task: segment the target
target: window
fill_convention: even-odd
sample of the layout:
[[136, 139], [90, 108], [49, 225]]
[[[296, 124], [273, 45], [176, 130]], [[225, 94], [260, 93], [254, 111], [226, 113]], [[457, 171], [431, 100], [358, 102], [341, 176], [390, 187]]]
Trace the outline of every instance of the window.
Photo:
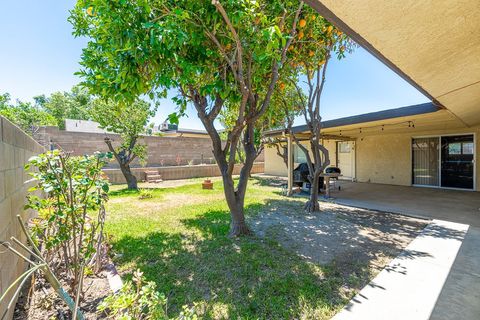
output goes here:
[[469, 155], [473, 155], [473, 151], [474, 145], [473, 147], [473, 142], [465, 142], [463, 143], [462, 144], [462, 154]]
[[339, 142], [338, 145], [338, 152], [341, 153], [350, 153], [351, 151], [351, 144], [347, 142]]
[[294, 162], [297, 163], [306, 163], [307, 161], [306, 156], [302, 149], [301, 150], [299, 146], [295, 144], [293, 145], [294, 157]]
[[461, 154], [461, 143], [449, 143], [448, 146], [448, 154], [452, 155], [456, 155]]
[[454, 143], [449, 143], [448, 146], [448, 154], [451, 155], [472, 155], [473, 153], [473, 143], [471, 142], [456, 142]]

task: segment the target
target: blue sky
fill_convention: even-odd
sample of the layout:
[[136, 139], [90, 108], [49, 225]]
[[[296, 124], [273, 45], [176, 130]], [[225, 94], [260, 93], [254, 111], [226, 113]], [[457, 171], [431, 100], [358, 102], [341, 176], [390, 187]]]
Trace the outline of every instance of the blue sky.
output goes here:
[[[19, 0], [17, 1], [2, 1], [2, 17], [0, 21], [0, 42], [2, 46], [0, 53], [0, 93], [9, 92], [13, 99], [29, 100], [36, 95], [68, 90], [80, 80], [72, 74], [79, 69], [79, 61], [82, 47], [86, 45], [86, 39], [73, 39], [71, 25], [67, 22], [68, 10], [73, 7], [75, 1], [68, 0]], [[335, 61], [331, 64], [327, 74], [327, 81], [322, 99], [322, 115], [325, 120], [369, 112], [427, 102], [429, 100], [379, 61], [360, 47], [355, 52], [341, 61]], [[164, 99], [153, 121], [157, 123], [162, 122], [174, 109], [174, 104]], [[181, 119], [180, 126], [184, 128], [203, 128], [191, 106], [187, 118]]]

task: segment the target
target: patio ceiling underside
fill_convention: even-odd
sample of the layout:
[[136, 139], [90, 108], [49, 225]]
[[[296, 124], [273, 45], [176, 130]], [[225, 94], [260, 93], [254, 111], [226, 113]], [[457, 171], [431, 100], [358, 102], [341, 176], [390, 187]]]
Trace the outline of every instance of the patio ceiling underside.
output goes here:
[[[419, 134], [421, 135], [426, 132], [443, 131], [465, 128], [464, 124], [455, 116], [446, 110], [439, 110], [439, 111], [423, 114], [400, 117], [390, 118], [381, 120], [357, 123], [348, 125], [329, 127], [321, 130], [322, 138], [328, 140], [353, 140], [359, 137], [383, 134], [402, 134], [409, 133], [413, 135]], [[307, 131], [294, 131], [296, 137], [300, 140], [309, 140], [309, 135]], [[277, 137], [285, 136], [284, 131], [274, 131], [266, 135], [266, 137]]]
[[394, 1], [367, 0], [363, 1], [345, 0], [305, 0], [313, 7], [401, 76], [437, 104], [446, 108], [467, 126], [480, 124], [480, 1], [476, 0], [453, 1], [449, 0], [416, 0]]

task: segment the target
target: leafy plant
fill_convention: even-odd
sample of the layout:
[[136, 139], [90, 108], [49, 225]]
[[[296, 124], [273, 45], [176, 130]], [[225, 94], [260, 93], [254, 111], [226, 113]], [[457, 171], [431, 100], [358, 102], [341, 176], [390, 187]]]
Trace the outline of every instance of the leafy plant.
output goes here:
[[[20, 249], [14, 248], [10, 242], [2, 241], [2, 245], [29, 264], [30, 268], [18, 278], [8, 287], [0, 298], [0, 303], [14, 287], [18, 286], [6, 309], [11, 309], [16, 297], [30, 276], [39, 270], [61, 299], [67, 304], [73, 315], [73, 319], [85, 319], [79, 307], [83, 296], [83, 280], [86, 273], [90, 273], [93, 267], [98, 270], [100, 266], [101, 250], [105, 217], [104, 203], [106, 202], [109, 189], [108, 181], [103, 176], [101, 170], [112, 154], [98, 153], [92, 156], [72, 157], [57, 150], [30, 158], [26, 167], [37, 184], [29, 189], [28, 202], [26, 207], [38, 211], [38, 217], [32, 220], [29, 232], [19, 215], [18, 219], [30, 248], [14, 237], [10, 238]], [[73, 297], [63, 287], [59, 277], [66, 282]], [[42, 197], [36, 195], [40, 190]], [[27, 256], [20, 251], [28, 252]]]
[[[110, 295], [102, 301], [98, 308], [99, 312], [103, 313], [110, 319], [135, 320], [149, 320], [172, 319], [167, 316], [167, 299], [165, 295], [161, 294], [156, 291], [156, 286], [154, 282], [146, 282], [143, 277], [143, 273], [138, 270], [133, 274], [133, 282], [127, 281], [118, 293]], [[194, 308], [183, 307], [183, 310], [176, 319], [189, 320], [193, 320], [197, 319]]]
[[10, 94], [7, 93], [0, 95], [0, 115], [6, 118], [18, 126], [24, 131], [31, 135], [35, 134], [39, 126], [48, 125], [55, 125], [56, 121], [54, 117], [43, 109], [38, 105], [20, 101], [18, 99], [16, 103], [10, 103]]
[[139, 190], [139, 199], [143, 200], [144, 199], [149, 199], [153, 198], [153, 190], [151, 189], [146, 189], [144, 188]]
[[39, 215], [33, 221], [31, 229], [33, 240], [37, 246], [41, 247], [47, 264], [66, 279], [71, 292], [81, 292], [81, 280], [85, 267], [94, 263], [94, 257], [99, 257], [99, 249], [103, 239], [103, 227], [105, 216], [104, 204], [108, 198], [109, 185], [101, 170], [111, 157], [111, 153], [96, 153], [95, 155], [79, 157], [73, 157], [56, 150], [30, 158], [26, 166], [37, 185], [28, 190], [32, 193], [40, 190], [47, 196], [43, 198], [32, 194], [28, 195], [28, 203], [26, 207], [38, 211]]

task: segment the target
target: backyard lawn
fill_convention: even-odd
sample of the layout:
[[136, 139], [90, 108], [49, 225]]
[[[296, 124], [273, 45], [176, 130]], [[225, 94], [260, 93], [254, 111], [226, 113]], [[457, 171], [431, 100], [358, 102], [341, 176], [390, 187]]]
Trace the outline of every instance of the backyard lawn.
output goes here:
[[[265, 180], [251, 179], [246, 199], [247, 219], [255, 233], [252, 237], [233, 239], [226, 237], [229, 229], [229, 215], [219, 180], [214, 180], [214, 190], [202, 190], [198, 181], [182, 186], [163, 188], [161, 183], [151, 191], [151, 198], [139, 199], [140, 193], [125, 190], [120, 186], [114, 186], [108, 206], [107, 230], [115, 263], [121, 274], [128, 278], [135, 269], [141, 269], [148, 280], [156, 282], [159, 291], [167, 295], [169, 315], [177, 315], [183, 305], [196, 305], [197, 312], [206, 319], [292, 319], [328, 319], [346, 304], [351, 297], [414, 237], [423, 226], [423, 222], [401, 218], [378, 220], [378, 214], [356, 212], [330, 207], [327, 213], [307, 217], [301, 210], [305, 199], [282, 197], [278, 186], [272, 186]], [[321, 234], [314, 226], [322, 227], [322, 221], [329, 221], [329, 226], [343, 230], [345, 234], [329, 231], [329, 239], [319, 238]], [[388, 237], [401, 229], [400, 236]], [[347, 242], [362, 244], [356, 248]], [[339, 237], [345, 237], [345, 241], [338, 241]], [[324, 257], [332, 257], [327, 262]]]

